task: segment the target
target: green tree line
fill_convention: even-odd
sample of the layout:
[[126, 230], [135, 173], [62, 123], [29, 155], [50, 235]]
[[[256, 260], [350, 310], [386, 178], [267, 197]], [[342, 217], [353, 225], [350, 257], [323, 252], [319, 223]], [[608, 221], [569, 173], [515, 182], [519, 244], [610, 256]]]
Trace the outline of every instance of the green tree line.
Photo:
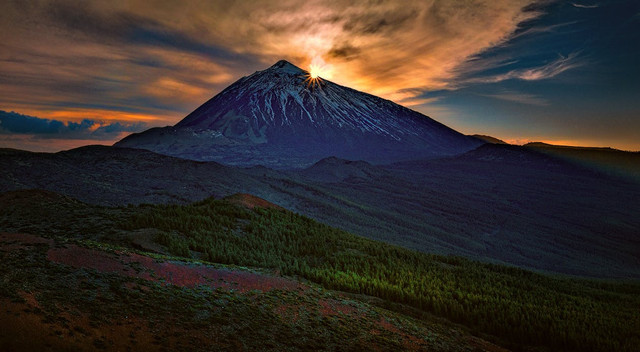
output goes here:
[[162, 205], [137, 207], [132, 216], [121, 225], [125, 229], [155, 228], [162, 231], [155, 239], [174, 255], [189, 257], [195, 252], [210, 262], [275, 269], [286, 275], [300, 276], [328, 288], [369, 295], [404, 304], [447, 318], [477, 331], [495, 336], [512, 348], [519, 349], [524, 345], [576, 351], [634, 351], [640, 346], [640, 286], [634, 284], [610, 283], [544, 275], [511, 267], [477, 262], [458, 257], [425, 254], [356, 236], [285, 210], [255, 208], [251, 210], [220, 200], [209, 199], [189, 205]]

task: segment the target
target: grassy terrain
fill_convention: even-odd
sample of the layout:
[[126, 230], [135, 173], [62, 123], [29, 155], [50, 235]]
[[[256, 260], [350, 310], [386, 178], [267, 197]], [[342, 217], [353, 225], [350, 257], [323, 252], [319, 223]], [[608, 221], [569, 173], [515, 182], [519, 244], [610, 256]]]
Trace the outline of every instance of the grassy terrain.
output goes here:
[[228, 201], [210, 199], [187, 205], [148, 205], [114, 208], [89, 206], [49, 193], [39, 194], [19, 192], [4, 195], [4, 200], [11, 200], [12, 206], [0, 207], [0, 231], [27, 231], [44, 235], [63, 233], [72, 238], [106, 241], [119, 245], [139, 245], [135, 238], [147, 235], [164, 250], [174, 255], [195, 258], [211, 262], [264, 268], [288, 275], [298, 276], [325, 287], [380, 298], [389, 307], [413, 307], [412, 315], [421, 316], [422, 312], [428, 312], [466, 326], [476, 333], [516, 350], [534, 347], [550, 350], [603, 351], [633, 351], [640, 343], [640, 316], [636, 313], [640, 303], [640, 286], [636, 283], [594, 281], [542, 275], [510, 267], [475, 262], [457, 257], [428, 255], [356, 236], [285, 210], [240, 207]]

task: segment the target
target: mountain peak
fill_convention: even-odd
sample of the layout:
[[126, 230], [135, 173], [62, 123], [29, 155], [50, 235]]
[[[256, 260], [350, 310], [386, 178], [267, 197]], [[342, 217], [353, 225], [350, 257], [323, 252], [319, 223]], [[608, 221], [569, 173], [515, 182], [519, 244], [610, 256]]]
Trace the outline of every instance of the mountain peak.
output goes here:
[[158, 129], [127, 137], [117, 144], [121, 147], [140, 148], [189, 159], [216, 161], [227, 164], [249, 166], [261, 165], [286, 169], [307, 167], [321, 159], [331, 156], [352, 160], [362, 160], [372, 163], [388, 163], [413, 159], [438, 157], [465, 153], [481, 144], [480, 140], [462, 135], [422, 114], [389, 101], [324, 80], [320, 83], [311, 85], [305, 80], [308, 73], [285, 60], [280, 60], [270, 67], [240, 79], [198, 108], [173, 127]]
[[281, 60], [279, 61], [269, 68], [269, 70], [273, 70], [281, 72], [283, 72], [291, 74], [303, 74], [307, 72], [298, 67], [285, 60]]

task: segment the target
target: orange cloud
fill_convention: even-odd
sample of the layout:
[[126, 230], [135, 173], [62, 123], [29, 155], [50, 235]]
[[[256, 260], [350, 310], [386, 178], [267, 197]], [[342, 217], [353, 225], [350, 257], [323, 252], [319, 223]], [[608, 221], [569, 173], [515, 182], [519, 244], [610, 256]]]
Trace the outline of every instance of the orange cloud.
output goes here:
[[335, 81], [352, 87], [395, 100], [410, 98], [410, 93], [400, 91], [408, 88], [427, 89], [451, 89], [451, 82], [460, 73], [455, 70], [470, 58], [509, 39], [520, 24], [541, 14], [523, 9], [533, 1], [498, 0], [494, 1], [414, 1], [367, 3], [355, 4], [345, 1], [332, 2], [312, 1], [294, 9], [288, 4], [264, 4], [259, 16], [250, 16], [253, 22], [244, 24], [254, 38], [240, 43], [248, 42], [251, 46], [247, 47], [238, 46], [238, 50], [252, 50], [255, 40], [260, 42], [257, 53], [267, 57], [285, 56], [306, 67], [314, 56], [321, 55], [333, 68]]
[[[324, 60], [331, 69], [326, 79], [398, 101], [409, 100], [421, 89], [450, 89], [461, 65], [471, 58], [509, 39], [521, 23], [541, 15], [525, 8], [534, 0], [417, 0], [372, 2], [339, 0], [330, 2], [315, 0], [302, 2], [257, 0], [237, 2], [196, 1], [187, 7], [177, 2], [85, 2], [81, 4], [60, 3], [54, 12], [47, 6], [31, 6], [28, 11], [15, 5], [7, 6], [1, 32], [3, 69], [11, 75], [0, 87], [3, 93], [0, 104], [5, 109], [30, 97], [56, 103], [67, 101], [98, 105], [109, 104], [131, 106], [145, 99], [152, 99], [157, 111], [171, 108], [184, 114], [248, 71], [247, 67], [237, 62], [237, 58], [258, 58], [264, 65], [251, 64], [258, 70], [284, 57], [306, 68], [314, 58]], [[546, 72], [523, 72], [523, 77], [532, 77]], [[569, 67], [564, 63], [559, 63], [554, 72]], [[35, 30], [31, 23], [38, 23], [40, 30]], [[144, 100], [139, 109], [150, 103]]]

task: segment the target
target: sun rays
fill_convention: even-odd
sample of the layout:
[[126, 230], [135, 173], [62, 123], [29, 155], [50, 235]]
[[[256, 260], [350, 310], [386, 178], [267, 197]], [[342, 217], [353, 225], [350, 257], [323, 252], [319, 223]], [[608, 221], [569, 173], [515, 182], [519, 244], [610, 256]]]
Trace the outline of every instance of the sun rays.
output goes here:
[[326, 63], [321, 57], [315, 56], [310, 63], [308, 73], [306, 77], [305, 81], [308, 87], [313, 87], [317, 86], [321, 84], [323, 80], [321, 77], [330, 78], [332, 74], [332, 65]]

